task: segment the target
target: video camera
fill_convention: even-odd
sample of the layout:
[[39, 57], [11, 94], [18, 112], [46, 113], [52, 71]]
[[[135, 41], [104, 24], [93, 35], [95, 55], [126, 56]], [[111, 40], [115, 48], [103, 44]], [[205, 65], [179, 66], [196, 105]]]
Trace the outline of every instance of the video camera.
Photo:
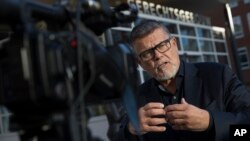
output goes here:
[[[101, 34], [110, 27], [113, 27], [125, 22], [129, 23], [136, 19], [137, 11], [132, 5], [122, 4], [117, 7], [112, 8], [103, 0], [98, 2], [94, 1], [78, 1], [75, 6], [61, 5], [63, 4], [51, 5], [36, 1], [20, 0], [0, 0], [0, 28], [1, 32], [0, 53], [0, 103], [8, 108], [13, 114], [13, 120], [16, 124], [16, 128], [25, 131], [21, 139], [28, 140], [35, 135], [39, 136], [43, 140], [53, 139], [58, 140], [71, 140], [78, 141], [87, 139], [85, 105], [91, 103], [97, 103], [119, 99], [123, 100], [124, 105], [131, 120], [136, 126], [137, 120], [135, 97], [137, 90], [137, 68], [132, 51], [128, 44], [120, 44], [112, 46], [104, 46], [98, 39], [97, 35]], [[47, 133], [50, 138], [41, 135], [41, 127], [47, 125], [54, 129]]]

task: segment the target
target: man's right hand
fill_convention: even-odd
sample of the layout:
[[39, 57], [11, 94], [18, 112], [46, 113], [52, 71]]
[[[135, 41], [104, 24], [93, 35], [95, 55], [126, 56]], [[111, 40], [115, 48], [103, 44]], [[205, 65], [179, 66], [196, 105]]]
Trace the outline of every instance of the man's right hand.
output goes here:
[[164, 111], [164, 104], [160, 103], [150, 102], [152, 103], [149, 103], [139, 109], [138, 113], [140, 125], [140, 129], [139, 133], [137, 133], [131, 123], [128, 124], [128, 129], [130, 133], [136, 135], [140, 135], [144, 134], [148, 132], [162, 132], [166, 130], [166, 126], [160, 124], [168, 123], [167, 122], [165, 109]]

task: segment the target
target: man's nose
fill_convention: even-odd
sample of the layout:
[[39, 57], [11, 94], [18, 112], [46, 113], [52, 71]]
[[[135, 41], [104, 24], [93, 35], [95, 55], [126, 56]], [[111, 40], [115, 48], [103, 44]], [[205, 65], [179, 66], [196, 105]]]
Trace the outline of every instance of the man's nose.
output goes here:
[[162, 55], [162, 53], [160, 53], [156, 48], [154, 51], [154, 57], [157, 61]]

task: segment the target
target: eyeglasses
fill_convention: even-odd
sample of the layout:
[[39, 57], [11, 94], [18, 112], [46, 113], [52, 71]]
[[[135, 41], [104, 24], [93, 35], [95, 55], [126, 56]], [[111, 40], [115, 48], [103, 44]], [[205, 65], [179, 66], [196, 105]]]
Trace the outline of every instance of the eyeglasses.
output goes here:
[[150, 48], [151, 49], [146, 50], [139, 54], [139, 56], [143, 61], [147, 61], [152, 59], [155, 55], [155, 50], [160, 51], [158, 52], [163, 53], [169, 50], [171, 46], [171, 42], [170, 44], [171, 39], [173, 39], [173, 37], [169, 37], [169, 38], [161, 42], [154, 47]]

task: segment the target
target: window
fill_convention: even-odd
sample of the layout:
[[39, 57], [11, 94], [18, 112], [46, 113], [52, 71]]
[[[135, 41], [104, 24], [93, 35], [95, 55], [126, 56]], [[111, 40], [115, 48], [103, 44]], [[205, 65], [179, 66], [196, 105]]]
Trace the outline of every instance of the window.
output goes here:
[[210, 30], [201, 28], [197, 28], [199, 37], [202, 37], [211, 38], [211, 35]]
[[235, 30], [235, 37], [238, 38], [243, 37], [244, 36], [242, 22], [241, 21], [241, 17], [240, 16], [237, 16], [233, 17], [234, 26]]
[[219, 31], [213, 30], [213, 35], [215, 39], [223, 39], [223, 33]]
[[198, 45], [196, 39], [194, 39], [182, 38], [182, 43], [184, 51], [198, 51]]
[[215, 57], [214, 55], [204, 55], [203, 58], [204, 56], [204, 61], [207, 62], [216, 62]]
[[225, 44], [222, 42], [215, 42], [215, 47], [217, 52], [226, 52]]
[[250, 62], [249, 58], [248, 51], [246, 47], [240, 47], [242, 48], [238, 48], [238, 53], [240, 60], [239, 58], [241, 67], [241, 69], [245, 70], [243, 69], [249, 69], [250, 68], [250, 64], [249, 60]]
[[201, 62], [202, 60], [202, 59], [201, 55], [195, 54], [197, 55], [193, 54], [183, 53], [185, 54], [181, 54], [180, 56], [181, 60], [183, 60], [187, 62]]
[[171, 34], [178, 34], [177, 27], [177, 25], [176, 24], [163, 22], [164, 24], [168, 29]]
[[212, 52], [213, 50], [213, 46], [211, 41], [200, 40], [200, 46], [202, 51], [208, 52]]
[[201, 56], [197, 55], [187, 55], [186, 57], [186, 61], [189, 62], [201, 62], [202, 61]]
[[229, 4], [231, 8], [234, 8], [238, 6], [238, 4], [237, 0], [229, 0]]
[[194, 27], [181, 25], [180, 28], [182, 36], [183, 35], [195, 36], [195, 31]]

